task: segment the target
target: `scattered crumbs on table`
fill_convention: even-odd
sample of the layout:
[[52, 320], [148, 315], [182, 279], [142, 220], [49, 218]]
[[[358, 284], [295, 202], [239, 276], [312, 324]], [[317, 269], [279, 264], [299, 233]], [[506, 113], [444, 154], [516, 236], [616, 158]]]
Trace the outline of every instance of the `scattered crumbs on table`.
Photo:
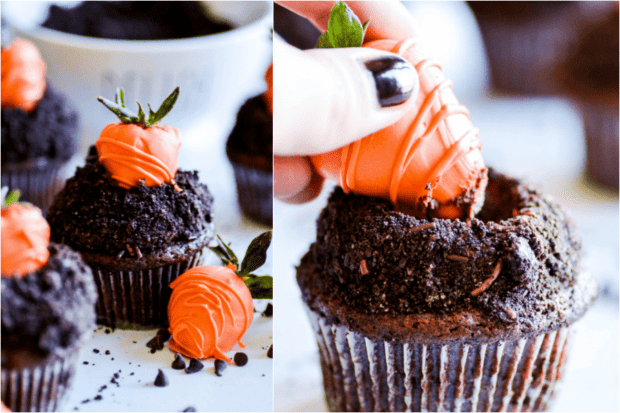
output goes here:
[[155, 348], [151, 348], [150, 351], [151, 354], [153, 354], [158, 350]]
[[192, 406], [190, 406], [186, 408], [181, 412], [196, 412], [196, 409]]
[[90, 363], [88, 361], [84, 361], [83, 364], [83, 365], [87, 365]]
[[100, 387], [98, 391], [99, 392], [103, 391], [103, 390], [107, 389], [107, 385], [104, 385]]
[[110, 353], [111, 355], [110, 350], [106, 350], [105, 353], [105, 355], [110, 355]]
[[226, 369], [227, 365], [227, 364], [224, 360], [218, 359], [214, 360], [215, 372], [216, 375], [221, 377], [222, 376], [222, 372]]
[[113, 357], [111, 359], [112, 361], [115, 360]]
[[105, 330], [105, 334], [110, 334], [111, 332], [111, 330], [106, 328]]
[[132, 372], [131, 371], [130, 376], [133, 376], [134, 374], [134, 372]]
[[86, 399], [82, 401], [81, 404], [85, 404], [90, 402], [90, 399]]
[[99, 401], [103, 399], [102, 395], [98, 395], [94, 397], [94, 400]]
[[158, 373], [155, 379], [154, 384], [155, 386], [160, 387], [165, 387], [169, 385], [169, 382], [167, 378], [161, 369], [158, 369]]
[[134, 344], [137, 344], [137, 341], [133, 341]]
[[95, 348], [93, 349], [93, 353], [97, 354], [101, 351], [99, 349]]

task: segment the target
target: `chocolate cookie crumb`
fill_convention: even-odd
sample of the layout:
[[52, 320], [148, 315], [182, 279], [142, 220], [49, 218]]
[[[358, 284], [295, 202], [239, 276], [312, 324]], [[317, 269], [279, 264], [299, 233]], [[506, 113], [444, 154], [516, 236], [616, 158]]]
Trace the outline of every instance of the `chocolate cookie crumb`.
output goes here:
[[167, 378], [161, 369], [158, 369], [158, 373], [154, 382], [154, 385], [158, 387], [165, 387], [169, 385], [169, 382]]
[[164, 347], [164, 343], [163, 338], [159, 335], [157, 335], [151, 339], [146, 345], [147, 347], [151, 349], [151, 353], [153, 353], [158, 350], [162, 350]]
[[102, 395], [98, 395], [94, 397], [94, 400], [99, 401], [103, 399]]
[[81, 404], [85, 404], [90, 402], [90, 399], [86, 399], [82, 401]]
[[90, 363], [88, 361], [84, 361], [83, 363], [84, 365], [88, 365]]
[[227, 365], [227, 364], [224, 360], [218, 359], [216, 359], [214, 363], [215, 369], [215, 374], [218, 376], [222, 376], [222, 372], [226, 369]]
[[182, 355], [176, 352], [174, 361], [172, 363], [171, 367], [176, 370], [181, 370], [185, 369], [186, 365], [186, 363]]
[[198, 359], [192, 358], [191, 359], [189, 365], [185, 370], [186, 373], [189, 374], [195, 373], [203, 369], [204, 365]]
[[192, 406], [190, 406], [186, 408], [181, 412], [196, 412], [196, 409]]
[[109, 350], [106, 350], [105, 353], [105, 355], [110, 355], [111, 354]]
[[245, 353], [241, 352], [237, 352], [234, 356], [234, 361], [237, 366], [244, 366], [246, 365], [248, 361], [248, 357]]
[[95, 348], [94, 350], [93, 348], [93, 353], [97, 354], [101, 351], [100, 350]]
[[267, 352], [267, 355], [269, 358], [273, 358], [273, 343], [269, 348]]
[[103, 390], [107, 389], [107, 385], [104, 385], [100, 387], [98, 391], [99, 392], [103, 391]]
[[158, 350], [155, 348], [151, 348], [150, 351], [151, 354], [153, 354]]
[[274, 316], [273, 315], [273, 305], [270, 303], [268, 303], [266, 308], [262, 314], [263, 316], [268, 317]]
[[109, 329], [105, 329], [105, 334], [110, 334], [111, 332], [111, 330]]
[[168, 329], [166, 328], [160, 328], [157, 332], [157, 336], [161, 337], [163, 342], [167, 342], [171, 337], [171, 335]]

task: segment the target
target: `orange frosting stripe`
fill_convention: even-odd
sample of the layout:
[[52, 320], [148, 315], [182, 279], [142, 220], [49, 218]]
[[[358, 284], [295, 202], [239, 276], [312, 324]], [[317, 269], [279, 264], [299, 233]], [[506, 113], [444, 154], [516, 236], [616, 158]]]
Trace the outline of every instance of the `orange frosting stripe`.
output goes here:
[[253, 321], [253, 306], [252, 297], [249, 290], [240, 277], [234, 273], [234, 266], [201, 266], [190, 269], [171, 283], [172, 292], [168, 308], [168, 313], [170, 325], [169, 330], [172, 336], [169, 342], [170, 349], [186, 356], [201, 359], [212, 357], [232, 362], [224, 353], [231, 350], [235, 344], [246, 347], [240, 340]]
[[347, 192], [353, 192], [390, 199], [397, 206], [401, 204], [417, 206], [419, 210], [424, 210], [431, 198], [437, 201], [437, 210], [433, 211], [435, 216], [452, 219], [469, 217], [476, 211], [470, 207], [457, 207], [452, 201], [472, 190], [476, 206], [482, 205], [486, 183], [486, 170], [482, 157], [478, 129], [472, 125], [469, 112], [457, 99], [452, 91], [452, 82], [444, 77], [442, 69], [437, 62], [424, 56], [416, 47], [416, 39], [406, 39], [399, 42], [392, 40], [379, 40], [368, 43], [363, 46], [395, 53], [406, 59], [416, 68], [420, 82], [420, 92], [405, 103], [408, 107], [407, 114], [396, 123], [371, 135], [332, 152], [311, 157], [314, 166], [323, 175], [337, 182]]
[[273, 61], [267, 71], [265, 76], [265, 80], [267, 84], [267, 89], [264, 93], [263, 96], [268, 108], [273, 116]]
[[12, 204], [2, 209], [0, 221], [1, 233], [1, 276], [22, 276], [37, 270], [47, 263], [49, 256], [48, 246], [50, 235], [50, 228], [39, 209], [32, 205]]
[[174, 177], [178, 169], [177, 159], [182, 140], [178, 129], [164, 125], [155, 125], [145, 129], [137, 125], [119, 122], [105, 127], [96, 143], [99, 160], [121, 187], [128, 188], [137, 186], [142, 179], [148, 187], [170, 182]]
[[1, 50], [1, 108], [20, 108], [28, 112], [34, 110], [44, 94], [46, 86], [45, 76], [46, 72], [46, 66], [37, 48], [29, 41], [22, 39], [16, 39], [10, 46]]

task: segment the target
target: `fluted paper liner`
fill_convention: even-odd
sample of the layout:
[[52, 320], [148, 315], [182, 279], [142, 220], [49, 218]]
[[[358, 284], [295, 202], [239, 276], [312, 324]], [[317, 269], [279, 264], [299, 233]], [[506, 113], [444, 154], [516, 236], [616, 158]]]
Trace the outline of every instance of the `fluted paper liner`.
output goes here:
[[169, 265], [133, 271], [104, 268], [91, 265], [99, 296], [96, 307], [98, 322], [109, 326], [114, 326], [118, 323], [125, 323], [138, 324], [144, 326], [168, 326], [168, 319], [167, 308], [171, 293], [169, 285], [172, 281], [188, 270], [201, 264], [204, 252], [200, 250], [186, 259]]
[[240, 164], [235, 163], [231, 161], [234, 170], [239, 204], [242, 212], [251, 218], [271, 227], [273, 220], [273, 176], [272, 172], [268, 172]]
[[2, 401], [12, 412], [40, 412], [57, 411], [61, 409], [70, 389], [78, 360], [79, 351], [76, 347], [64, 358], [53, 357], [31, 367], [11, 369], [2, 369]]
[[331, 324], [324, 318], [308, 310], [318, 344], [327, 402], [331, 411], [412, 411], [416, 412], [443, 411], [545, 411], [560, 386], [571, 335], [570, 326], [539, 335], [527, 336], [515, 341], [501, 341], [484, 344], [424, 344], [416, 342], [396, 343], [370, 339], [343, 326]]
[[45, 213], [52, 202], [55, 195], [62, 189], [65, 180], [64, 173], [67, 162], [53, 162], [45, 161], [39, 162], [33, 160], [19, 164], [15, 164], [3, 165], [1, 182], [3, 187], [7, 187], [11, 190], [19, 189], [21, 193], [20, 200], [29, 202], [37, 206]]

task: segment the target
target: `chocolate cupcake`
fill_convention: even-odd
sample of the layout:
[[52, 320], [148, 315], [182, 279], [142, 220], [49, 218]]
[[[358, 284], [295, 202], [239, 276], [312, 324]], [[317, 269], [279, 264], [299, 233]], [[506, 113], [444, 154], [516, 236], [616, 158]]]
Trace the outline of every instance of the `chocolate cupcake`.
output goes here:
[[485, 203], [476, 217], [467, 221], [439, 219], [423, 220], [397, 212], [389, 201], [335, 190], [318, 220], [317, 240], [303, 258], [297, 270], [297, 279], [317, 338], [327, 400], [331, 411], [539, 411], [547, 409], [561, 382], [574, 322], [582, 316], [597, 295], [596, 282], [580, 268], [581, 246], [572, 224], [564, 212], [555, 202], [514, 180], [490, 171]]
[[28, 201], [38, 206], [45, 212], [64, 182], [65, 166], [77, 150], [78, 115], [65, 99], [45, 78], [45, 65], [34, 45], [22, 39], [17, 39], [9, 46], [2, 49], [2, 113], [1, 122], [2, 168], [2, 186], [21, 191], [23, 200]]
[[492, 85], [493, 89], [501, 93], [543, 95], [558, 93], [559, 89], [554, 72], [574, 45], [578, 34], [577, 23], [579, 19], [579, 2], [561, 1], [548, 2], [542, 1], [517, 1], [505, 2], [483, 1], [470, 1], [468, 3], [476, 18], [484, 41], [489, 62]]
[[[177, 169], [177, 156], [181, 141], [179, 131], [175, 128], [154, 123], [170, 110], [178, 94], [178, 88], [150, 119], [128, 118], [117, 124], [107, 125], [97, 143], [96, 150], [83, 168], [79, 168], [54, 200], [48, 216], [54, 240], [71, 246], [80, 252], [93, 271], [99, 294], [97, 313], [99, 323], [113, 326], [118, 322], [133, 323], [145, 326], [163, 326], [168, 324], [167, 307], [170, 296], [170, 283], [185, 271], [200, 264], [203, 250], [214, 236], [212, 210], [213, 198], [204, 184], [200, 183], [196, 172], [188, 172]], [[129, 113], [125, 107], [102, 99], [108, 107], [123, 109], [125, 115]], [[124, 102], [122, 91], [119, 98]]]
[[[271, 226], [273, 221], [273, 117], [270, 97], [266, 96], [269, 92], [265, 94], [253, 97], [244, 103], [238, 113], [236, 123], [228, 139], [226, 147], [227, 155], [234, 169], [239, 204], [243, 213], [249, 217], [263, 224]], [[272, 84], [269, 78], [272, 68], [268, 70], [267, 84]]]
[[[60, 410], [73, 380], [81, 345], [89, 338], [95, 326], [95, 312], [94, 307], [97, 296], [91, 270], [76, 252], [66, 246], [48, 242], [50, 229], [38, 210], [34, 206], [11, 205], [2, 211], [2, 401], [13, 411], [51, 411]], [[23, 233], [27, 234], [27, 243], [23, 239]]]
[[619, 25], [619, 15], [617, 2], [616, 7], [603, 19], [597, 23], [585, 27], [576, 46], [558, 71], [558, 77], [563, 89], [579, 107], [584, 123], [587, 148], [587, 171], [594, 180], [610, 188], [619, 189], [619, 118], [618, 114], [619, 92], [618, 74], [619, 70], [618, 54], [620, 49], [618, 37]]

